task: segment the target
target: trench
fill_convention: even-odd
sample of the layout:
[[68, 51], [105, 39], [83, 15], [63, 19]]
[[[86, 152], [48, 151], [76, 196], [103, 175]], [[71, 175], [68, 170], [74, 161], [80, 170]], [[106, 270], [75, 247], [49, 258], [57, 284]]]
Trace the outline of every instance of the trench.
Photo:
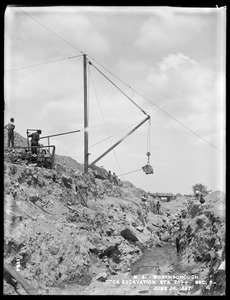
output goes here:
[[184, 230], [179, 230], [173, 234], [172, 238], [173, 242], [163, 242], [162, 247], [155, 247], [151, 249], [145, 249], [141, 257], [131, 265], [131, 275], [151, 274], [158, 275], [164, 275], [170, 273], [178, 272], [182, 271], [180, 264], [180, 256], [177, 252], [175, 243], [175, 239], [177, 235], [184, 233]]
[[131, 275], [147, 274], [162, 275], [166, 274], [167, 273], [175, 271], [173, 270], [179, 268], [180, 259], [178, 254], [177, 253], [175, 245], [173, 245], [169, 242], [165, 242], [162, 247], [155, 247], [150, 250], [149, 249], [145, 249], [140, 259], [134, 262], [131, 266]]

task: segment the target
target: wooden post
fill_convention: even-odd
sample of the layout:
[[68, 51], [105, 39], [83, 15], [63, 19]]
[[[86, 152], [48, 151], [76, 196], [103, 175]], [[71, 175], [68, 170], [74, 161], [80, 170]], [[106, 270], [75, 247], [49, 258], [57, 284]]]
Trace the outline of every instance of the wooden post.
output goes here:
[[[48, 136], [47, 140], [48, 138], [48, 146], [50, 146], [50, 140]], [[50, 147], [48, 149], [50, 154]]]
[[84, 173], [88, 173], [88, 154], [89, 156], [88, 149], [88, 105], [87, 86], [87, 63], [86, 54], [84, 54], [83, 57], [83, 68], [84, 86]]

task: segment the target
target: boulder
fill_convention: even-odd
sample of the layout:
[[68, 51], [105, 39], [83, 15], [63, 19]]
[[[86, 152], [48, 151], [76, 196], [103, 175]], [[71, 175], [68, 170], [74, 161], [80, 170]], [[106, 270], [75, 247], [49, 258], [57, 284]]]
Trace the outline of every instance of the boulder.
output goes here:
[[122, 229], [121, 233], [120, 233], [123, 238], [129, 241], [134, 242], [138, 241], [138, 239], [133, 233], [130, 229], [127, 228], [123, 230]]
[[58, 247], [50, 246], [49, 247], [49, 252], [53, 255], [55, 255], [59, 252], [59, 248]]
[[219, 267], [218, 270], [218, 272], [223, 272], [221, 271], [225, 272], [226, 268], [226, 265], [224, 260]]
[[96, 276], [96, 280], [103, 282], [105, 282], [108, 277], [108, 273], [106, 273], [105, 271], [100, 273]]
[[143, 232], [144, 231], [144, 227], [140, 226], [137, 226], [136, 229], [137, 230], [140, 232]]
[[167, 241], [171, 238], [170, 234], [166, 233], [161, 236], [161, 240], [166, 242]]
[[71, 177], [68, 176], [64, 174], [62, 174], [62, 181], [66, 188], [72, 189], [70, 188], [72, 188], [72, 184], [73, 182], [71, 178]]

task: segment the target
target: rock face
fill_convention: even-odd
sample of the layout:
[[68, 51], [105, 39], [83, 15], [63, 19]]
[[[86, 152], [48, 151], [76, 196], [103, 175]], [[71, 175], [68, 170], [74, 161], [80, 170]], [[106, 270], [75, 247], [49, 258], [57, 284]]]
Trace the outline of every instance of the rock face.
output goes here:
[[[216, 248], [217, 264], [213, 266], [214, 271], [210, 276], [214, 274], [223, 286], [223, 267], [222, 263], [225, 259], [225, 224], [221, 214], [223, 210], [218, 207], [219, 201], [224, 207], [223, 195], [219, 192], [214, 194], [214, 202], [208, 194], [204, 206], [190, 201], [185, 197], [180, 197], [170, 204], [170, 215], [166, 203], [162, 203], [160, 214], [155, 214], [154, 205], [149, 200], [143, 202], [142, 197], [147, 193], [127, 181], [118, 186], [114, 184], [106, 177], [108, 172], [104, 169], [96, 168], [90, 169], [88, 174], [83, 174], [83, 166], [71, 158], [56, 155], [54, 170], [33, 165], [28, 165], [21, 161], [13, 162], [6, 159], [4, 163], [4, 261], [12, 266], [20, 265], [20, 275], [42, 294], [50, 294], [57, 288], [64, 287], [68, 284], [77, 284], [77, 290], [98, 283], [103, 288], [103, 292], [110, 291], [105, 280], [116, 278], [126, 278], [132, 264], [139, 259], [145, 250], [164, 245], [173, 242], [179, 226], [178, 220], [181, 210], [186, 208], [187, 216], [183, 221], [183, 231], [189, 223], [191, 230], [181, 261], [182, 265], [205, 263], [210, 270], [210, 251], [212, 247]], [[18, 294], [5, 277], [4, 284], [4, 294]], [[76, 183], [83, 187], [81, 191], [88, 207], [85, 206], [76, 188]], [[26, 140], [16, 134], [18, 144], [26, 144]], [[124, 293], [128, 294], [135, 291], [131, 285]], [[208, 293], [212, 292], [212, 283]], [[171, 234], [169, 224], [173, 227]], [[19, 290], [22, 294], [27, 292]]]
[[[25, 279], [30, 281], [36, 288], [40, 283], [47, 287], [60, 286], [66, 283], [89, 284], [93, 277], [106, 267], [107, 275], [98, 277], [98, 281], [103, 281], [106, 277], [119, 272], [126, 272], [132, 262], [140, 257], [141, 253], [139, 246], [130, 243], [119, 234], [129, 225], [135, 233], [128, 236], [133, 240], [139, 240], [135, 237], [137, 233], [146, 235], [139, 220], [140, 213], [145, 215], [145, 211], [141, 205], [140, 190], [131, 185], [132, 191], [126, 194], [126, 189], [111, 183], [106, 177], [107, 171], [99, 172], [100, 168], [91, 171], [86, 175], [82, 173], [84, 167], [70, 158], [57, 155], [54, 169], [50, 170], [33, 165], [28, 165], [20, 161], [16, 163], [6, 160], [4, 167], [4, 182], [5, 190], [4, 205], [5, 213], [4, 260], [14, 266], [16, 262], [16, 256], [20, 256], [20, 273]], [[74, 184], [81, 182], [80, 187], [87, 186], [87, 191], [82, 189], [82, 194], [86, 199], [88, 207], [85, 207]], [[96, 273], [92, 271], [97, 264]], [[138, 228], [132, 227], [131, 222]]]

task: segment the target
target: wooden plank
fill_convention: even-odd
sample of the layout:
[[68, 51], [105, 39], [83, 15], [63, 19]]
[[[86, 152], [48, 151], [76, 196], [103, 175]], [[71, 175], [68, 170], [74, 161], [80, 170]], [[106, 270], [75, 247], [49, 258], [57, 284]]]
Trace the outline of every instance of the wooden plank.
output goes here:
[[28, 294], [33, 295], [38, 295], [38, 293], [36, 289], [32, 287], [26, 282], [24, 278], [21, 277], [21, 276], [11, 265], [4, 263], [4, 270], [8, 273], [13, 277], [14, 277], [17, 282], [23, 287]]
[[79, 187], [77, 183], [75, 181], [75, 184], [77, 188], [77, 190], [78, 190], [82, 200], [83, 200], [84, 203], [87, 208], [88, 206], [83, 196]]

